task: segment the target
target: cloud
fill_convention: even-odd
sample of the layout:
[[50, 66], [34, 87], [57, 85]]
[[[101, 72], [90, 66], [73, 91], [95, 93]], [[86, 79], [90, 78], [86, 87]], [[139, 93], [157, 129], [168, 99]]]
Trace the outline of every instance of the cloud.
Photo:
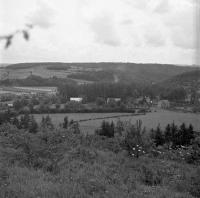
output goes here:
[[133, 0], [135, 1], [132, 0], [127, 1], [135, 7], [135, 8], [144, 10], [148, 7], [149, 1], [150, 0], [141, 0], [137, 1], [139, 0]]
[[166, 13], [170, 11], [170, 5], [169, 0], [162, 0], [156, 7], [154, 10], [154, 12], [156, 12], [162, 14]]
[[94, 32], [96, 41], [100, 43], [101, 43], [112, 46], [119, 46], [120, 44], [121, 43], [116, 31], [114, 24], [114, 22], [110, 16], [106, 15], [103, 16], [94, 18], [90, 24], [90, 27], [93, 32]]
[[175, 46], [185, 49], [195, 49], [195, 39], [196, 35], [195, 30], [196, 25], [194, 13], [194, 7], [190, 6], [192, 7], [188, 7], [187, 9], [174, 12], [174, 14], [169, 17], [166, 23], [170, 30], [171, 34], [171, 40]]
[[45, 29], [51, 27], [53, 25], [52, 20], [53, 17], [55, 13], [55, 10], [49, 6], [46, 2], [42, 1], [36, 1], [38, 2], [37, 6], [38, 6], [37, 10], [34, 12], [29, 16], [28, 17], [29, 22], [32, 24]]
[[188, 49], [195, 49], [196, 45], [195, 47], [195, 35], [191, 35], [193, 34], [189, 31], [185, 31], [184, 33], [184, 30], [186, 30], [181, 27], [174, 27], [171, 34], [172, 34], [172, 37], [171, 38], [174, 45], [181, 48]]
[[130, 19], [126, 19], [122, 21], [121, 24], [124, 25], [129, 25], [133, 23], [134, 22]]
[[194, 8], [198, 7], [196, 3], [199, 0], [99, 0], [22, 0], [0, 0], [0, 4], [4, 6], [2, 9], [3, 20], [0, 20], [0, 25], [3, 32], [8, 33], [21, 28], [27, 23], [33, 23], [40, 28], [35, 28], [30, 32], [31, 36], [29, 42], [25, 42], [20, 36], [15, 38], [12, 47], [2, 53], [0, 53], [4, 62], [37, 61], [67, 61], [71, 62], [76, 61], [122, 61], [145, 62], [160, 62], [186, 64], [194, 63], [194, 49], [194, 39], [195, 41], [194, 29], [195, 25], [193, 21]]
[[161, 31], [160, 32], [159, 28], [156, 28], [155, 25], [152, 24], [152, 26], [147, 28], [146, 29], [145, 34], [144, 32], [144, 36], [146, 44], [154, 47], [159, 47], [165, 45], [165, 38]]

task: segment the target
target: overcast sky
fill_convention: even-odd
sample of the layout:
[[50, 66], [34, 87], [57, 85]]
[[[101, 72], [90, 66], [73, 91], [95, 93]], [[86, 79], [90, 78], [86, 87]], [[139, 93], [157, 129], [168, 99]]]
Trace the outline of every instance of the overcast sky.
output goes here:
[[11, 33], [17, 29], [22, 29], [28, 22], [36, 26], [31, 31], [31, 37], [29, 42], [24, 41], [20, 35], [15, 38], [11, 47], [6, 50], [3, 47], [3, 42], [0, 43], [0, 62], [4, 63], [17, 62], [61, 61], [64, 62], [100, 62], [104, 61], [127, 62], [140, 62], [184, 64], [195, 64], [195, 53], [196, 49], [195, 42], [195, 34], [196, 30], [195, 11], [197, 7], [196, 0], [0, 0], [0, 35]]

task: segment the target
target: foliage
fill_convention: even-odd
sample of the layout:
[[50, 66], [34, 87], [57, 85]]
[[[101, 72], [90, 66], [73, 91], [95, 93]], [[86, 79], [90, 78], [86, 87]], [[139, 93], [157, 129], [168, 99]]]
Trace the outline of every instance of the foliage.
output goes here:
[[101, 125], [101, 128], [96, 130], [95, 133], [101, 136], [105, 136], [110, 138], [114, 137], [115, 130], [115, 126], [113, 122], [110, 123], [105, 121], [104, 119]]
[[30, 28], [31, 30], [33, 27], [33, 25], [27, 24], [25, 28], [18, 30], [17, 30], [14, 32], [7, 35], [1, 36], [0, 37], [0, 41], [3, 40], [5, 40], [5, 46], [4, 46], [6, 50], [11, 45], [13, 41], [13, 39], [17, 36], [15, 35], [22, 34], [23, 38], [27, 41], [28, 41], [30, 36], [29, 35]]
[[[130, 197], [147, 197], [151, 198], [156, 197], [189, 198], [198, 197], [198, 177], [189, 174], [196, 171], [197, 167], [169, 160], [162, 160], [144, 155], [139, 158], [133, 158], [127, 157], [127, 154], [123, 152], [123, 148], [121, 141], [118, 137], [108, 138], [104, 136], [94, 135], [84, 135], [73, 132], [70, 128], [64, 129], [39, 131], [35, 134], [26, 132], [25, 130], [20, 130], [13, 126], [8, 124], [4, 124], [0, 126], [0, 186], [1, 196], [10, 198], [13, 197], [27, 198], [36, 197], [50, 197], [54, 198], [63, 197], [109, 197], [113, 198]], [[122, 136], [128, 126], [130, 127], [130, 123], [124, 123], [123, 128], [119, 122], [119, 130], [122, 129]], [[186, 182], [188, 185], [181, 189], [177, 187]], [[141, 126], [138, 121], [138, 127]]]
[[104, 82], [109, 81], [107, 82], [112, 82], [114, 81], [113, 72], [114, 71], [105, 70], [103, 71], [90, 71], [78, 73], [73, 73], [68, 75], [68, 77], [74, 79], [78, 79], [90, 81], [100, 81]]
[[64, 118], [63, 128], [67, 129], [68, 128], [69, 120], [68, 122], [68, 117], [66, 115]]
[[176, 148], [182, 146], [187, 146], [191, 145], [192, 141], [193, 140], [195, 136], [194, 135], [193, 126], [190, 124], [187, 128], [186, 125], [184, 123], [178, 127], [173, 123], [170, 125], [169, 123], [166, 127], [164, 132], [161, 130], [159, 126], [158, 126], [156, 130], [152, 129], [151, 132], [151, 138], [153, 139], [156, 146], [167, 144], [169, 149], [170, 144], [172, 148]]
[[199, 164], [200, 164], [200, 138], [198, 135], [193, 141], [191, 147], [190, 145], [188, 152], [187, 150], [188, 155], [186, 156], [186, 160], [188, 163]]
[[128, 125], [126, 129], [125, 140], [124, 139], [125, 145], [130, 155], [135, 157], [137, 158], [142, 155], [145, 154], [150, 145], [147, 137], [145, 134], [145, 128], [142, 129], [142, 122], [141, 120], [137, 120], [136, 124], [134, 125], [130, 123]]
[[50, 116], [48, 114], [46, 117], [42, 117], [41, 126], [42, 129], [47, 130], [53, 130], [54, 129], [54, 125], [53, 124]]
[[154, 142], [156, 146], [163, 145], [165, 142], [164, 136], [159, 125], [158, 125], [156, 129], [157, 130], [153, 130], [152, 128], [151, 133], [151, 138], [154, 139]]
[[189, 190], [191, 194], [195, 197], [200, 197], [200, 169], [199, 167], [191, 177], [190, 182], [190, 188]]

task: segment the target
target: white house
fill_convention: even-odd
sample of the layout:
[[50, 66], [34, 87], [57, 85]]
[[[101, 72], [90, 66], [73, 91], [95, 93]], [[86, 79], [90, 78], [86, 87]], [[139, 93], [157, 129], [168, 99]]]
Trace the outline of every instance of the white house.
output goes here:
[[7, 106], [11, 108], [14, 106], [13, 103], [14, 102], [9, 102], [8, 101]]
[[79, 102], [80, 104], [83, 100], [83, 98], [79, 97], [72, 97], [71, 96], [70, 101]]
[[113, 102], [120, 102], [121, 100], [121, 98], [107, 98], [107, 103], [115, 101]]

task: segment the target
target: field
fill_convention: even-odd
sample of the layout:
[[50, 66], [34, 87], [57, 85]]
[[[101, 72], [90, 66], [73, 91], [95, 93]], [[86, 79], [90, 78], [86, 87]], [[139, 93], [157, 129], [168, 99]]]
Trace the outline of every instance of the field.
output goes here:
[[[111, 121], [113, 120], [115, 122], [119, 119], [123, 121], [129, 121], [129, 120], [134, 123], [139, 119], [143, 121], [143, 126], [147, 128], [149, 131], [149, 129], [157, 127], [158, 124], [160, 124], [161, 128], [165, 127], [168, 123], [172, 123], [173, 121], [178, 125], [182, 124], [183, 122], [187, 124], [191, 123], [196, 131], [200, 131], [200, 114], [184, 113], [168, 111], [160, 110], [156, 112], [147, 113], [146, 115], [142, 115], [136, 116], [126, 113], [80, 113], [58, 114], [50, 114], [51, 117], [54, 124], [57, 125], [62, 122], [65, 116], [68, 116], [68, 118], [77, 121], [84, 119], [90, 119], [92, 120], [82, 122], [80, 122], [80, 127], [82, 131], [89, 134], [93, 133], [96, 128], [100, 127], [102, 120], [106, 117], [119, 116], [119, 118], [107, 118], [104, 120]], [[44, 114], [39, 114], [35, 115], [35, 117], [38, 122], [40, 122]], [[93, 120], [95, 118], [103, 118], [101, 119]]]
[[41, 63], [26, 63], [12, 64], [0, 69], [0, 79], [23, 79], [31, 75], [31, 74], [45, 78], [47, 78], [55, 76], [59, 78], [72, 78], [77, 80], [79, 84], [83, 83], [89, 83], [99, 81], [106, 82], [104, 81], [121, 82], [135, 82], [139, 83], [160, 82], [164, 80], [167, 80], [172, 77], [185, 72], [193, 71], [197, 68], [193, 67], [181, 67], [173, 65], [147, 64], [125, 63], [52, 63], [45, 62]]

